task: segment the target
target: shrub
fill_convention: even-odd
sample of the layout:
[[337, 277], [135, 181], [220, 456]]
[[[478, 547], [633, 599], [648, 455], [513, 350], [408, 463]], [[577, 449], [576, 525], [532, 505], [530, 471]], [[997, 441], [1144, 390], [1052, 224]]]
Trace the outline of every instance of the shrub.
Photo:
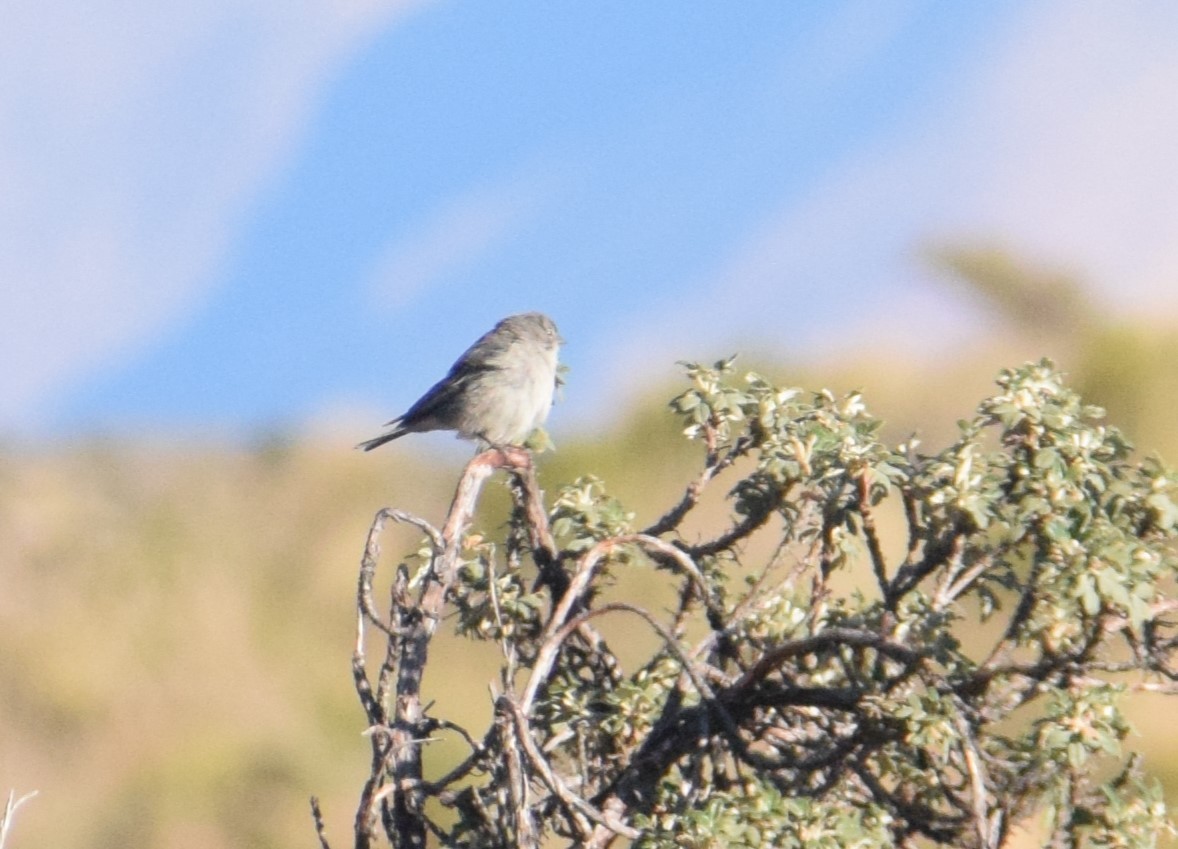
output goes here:
[[[1178, 519], [1178, 480], [1155, 459], [1138, 460], [1125, 440], [1067, 387], [1048, 361], [1005, 372], [951, 446], [926, 455], [915, 440], [889, 448], [860, 396], [778, 388], [753, 373], [737, 379], [731, 361], [686, 367], [690, 387], [671, 402], [688, 438], [702, 445], [702, 469], [664, 516], [645, 529], [592, 478], [563, 487], [546, 510], [526, 451], [487, 451], [468, 465], [444, 528], [391, 508], [377, 514], [361, 566], [355, 684], [370, 725], [372, 768], [356, 818], [355, 845], [424, 846], [428, 835], [448, 846], [531, 847], [553, 839], [599, 848], [625, 837], [639, 847], [881, 847], [925, 842], [998, 848], [1029, 815], [1043, 813], [1053, 846], [1152, 847], [1169, 826], [1158, 789], [1122, 749], [1128, 730], [1121, 703], [1131, 690], [1173, 691], [1175, 530]], [[500, 646], [502, 667], [491, 726], [475, 734], [427, 711], [420, 687], [435, 629], [449, 615], [462, 635]], [[374, 597], [380, 534], [388, 521], [409, 522], [425, 534], [423, 548], [389, 577], [390, 612], [379, 613]], [[503, 540], [476, 534], [469, 527], [482, 482], [499, 467], [513, 476], [514, 510]], [[647, 609], [639, 599], [604, 600], [598, 591], [624, 570], [653, 569], [675, 590], [668, 610]], [[606, 617], [630, 617], [657, 636], [657, 648], [638, 667], [625, 670], [598, 629]], [[725, 528], [701, 537], [681, 531], [704, 494], [727, 480], [733, 516]], [[421, 741], [441, 732], [461, 734], [470, 756], [445, 775], [425, 776]], [[368, 667], [366, 628], [382, 638], [379, 670]], [[886, 515], [904, 518], [895, 546], [883, 531]], [[865, 579], [848, 591], [833, 576], [848, 568]]]

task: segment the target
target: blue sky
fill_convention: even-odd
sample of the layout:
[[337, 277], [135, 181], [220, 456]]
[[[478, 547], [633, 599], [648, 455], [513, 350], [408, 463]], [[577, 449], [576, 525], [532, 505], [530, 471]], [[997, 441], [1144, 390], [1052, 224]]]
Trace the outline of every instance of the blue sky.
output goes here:
[[1109, 309], [1137, 315], [1173, 315], [1178, 307], [1178, 51], [1178, 7], [1171, 4], [1042, 2], [476, 3], [382, 0], [176, 3], [170, 2], [0, 2], [0, 297], [0, 434], [30, 439], [104, 433], [250, 434], [260, 430], [318, 428], [361, 436], [417, 397], [474, 338], [507, 313], [538, 308], [553, 314], [568, 342], [569, 383], [554, 422], [558, 428], [590, 423], [614, 400], [673, 372], [675, 361], [751, 349], [809, 359], [860, 350], [947, 357], [970, 343], [984, 319], [934, 280], [919, 252], [941, 240], [1005, 245], [1033, 260], [1080, 270]]

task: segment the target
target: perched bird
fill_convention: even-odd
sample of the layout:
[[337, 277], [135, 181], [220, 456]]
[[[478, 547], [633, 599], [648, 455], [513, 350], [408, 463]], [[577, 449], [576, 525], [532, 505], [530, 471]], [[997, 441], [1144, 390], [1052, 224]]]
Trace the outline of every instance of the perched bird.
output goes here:
[[558, 349], [563, 342], [553, 321], [543, 313], [531, 312], [505, 318], [473, 344], [453, 365], [446, 376], [431, 388], [401, 416], [387, 423], [385, 432], [356, 446], [369, 451], [408, 433], [438, 430], [455, 430], [460, 437], [499, 447], [521, 444], [546, 419], [552, 404], [557, 378]]

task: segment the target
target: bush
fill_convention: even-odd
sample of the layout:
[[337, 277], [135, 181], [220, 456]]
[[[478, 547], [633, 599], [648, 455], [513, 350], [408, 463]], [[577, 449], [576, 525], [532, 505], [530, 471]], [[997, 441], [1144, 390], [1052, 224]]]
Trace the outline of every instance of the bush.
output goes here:
[[[860, 397], [777, 388], [753, 373], [737, 380], [731, 360], [686, 369], [690, 387], [671, 402], [689, 438], [703, 445], [703, 466], [678, 503], [649, 528], [634, 528], [632, 515], [591, 478], [565, 486], [546, 510], [526, 451], [485, 451], [468, 466], [443, 529], [399, 510], [381, 510], [374, 522], [361, 568], [355, 684], [371, 727], [372, 769], [356, 818], [355, 845], [423, 846], [429, 834], [448, 847], [531, 847], [552, 839], [598, 848], [624, 837], [639, 847], [883, 847], [925, 841], [969, 847], [1001, 847], [1016, 823], [1042, 812], [1054, 847], [1152, 847], [1169, 828], [1159, 790], [1121, 748], [1129, 730], [1120, 705], [1131, 690], [1173, 691], [1174, 603], [1167, 595], [1177, 568], [1178, 480], [1155, 459], [1138, 460], [1117, 430], [1099, 424], [1101, 410], [1084, 406], [1047, 361], [1000, 374], [997, 394], [983, 402], [952, 445], [935, 454], [920, 453], [916, 440], [890, 449]], [[500, 646], [502, 668], [491, 726], [476, 735], [426, 711], [420, 683], [437, 625], [452, 613], [461, 634]], [[424, 546], [389, 579], [390, 613], [380, 614], [373, 598], [380, 534], [388, 521], [409, 522], [425, 534]], [[515, 506], [503, 540], [472, 533], [469, 527], [482, 482], [498, 467], [511, 473]], [[635, 569], [654, 569], [673, 587], [675, 603], [661, 611], [599, 595], [616, 574]], [[624, 669], [597, 627], [608, 617], [632, 617], [657, 636], [657, 649], [636, 668]], [[694, 538], [681, 530], [708, 488], [730, 479], [731, 521], [715, 534]], [[462, 735], [470, 755], [447, 775], [424, 775], [421, 742], [442, 732]], [[366, 628], [382, 639], [379, 670], [368, 669]], [[865, 579], [849, 591], [831, 577], [848, 568]], [[903, 516], [895, 546], [883, 529]]]

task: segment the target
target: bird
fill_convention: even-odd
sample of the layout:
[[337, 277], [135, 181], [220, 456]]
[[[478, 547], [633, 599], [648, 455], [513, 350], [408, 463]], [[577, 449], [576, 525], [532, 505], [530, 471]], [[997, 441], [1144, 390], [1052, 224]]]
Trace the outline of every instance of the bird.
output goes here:
[[476, 440], [483, 446], [500, 447], [519, 445], [547, 419], [556, 387], [559, 348], [564, 343], [553, 320], [543, 313], [528, 312], [503, 318], [468, 348], [451, 367], [446, 376], [434, 385], [402, 415], [386, 423], [384, 432], [357, 445], [357, 449], [369, 451], [409, 433], [453, 429], [461, 438]]

